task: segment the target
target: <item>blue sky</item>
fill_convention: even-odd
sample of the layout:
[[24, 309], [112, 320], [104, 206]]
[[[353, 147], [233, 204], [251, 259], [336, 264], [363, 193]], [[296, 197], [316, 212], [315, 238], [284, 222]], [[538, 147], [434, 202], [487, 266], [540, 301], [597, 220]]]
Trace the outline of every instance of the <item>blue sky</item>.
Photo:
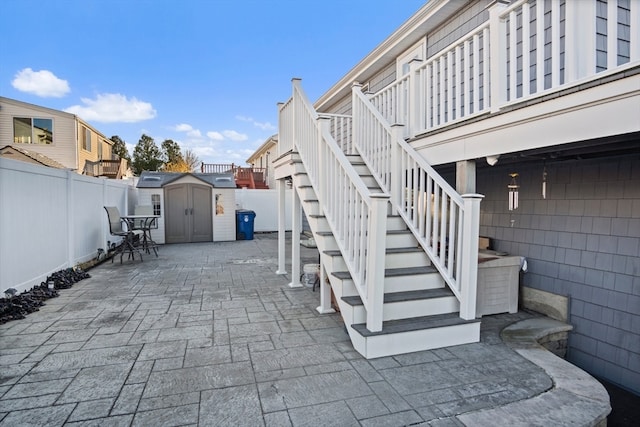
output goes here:
[[118, 135], [127, 142], [131, 152], [143, 133], [152, 137], [159, 146], [164, 139], [174, 139], [183, 149], [190, 148], [206, 163], [243, 163], [271, 135], [277, 132], [277, 102], [287, 101], [291, 93], [291, 78], [299, 76], [310, 99], [314, 101], [422, 6], [425, 0], [30, 0], [2, 0], [0, 9], [0, 96], [75, 113], [108, 137]]

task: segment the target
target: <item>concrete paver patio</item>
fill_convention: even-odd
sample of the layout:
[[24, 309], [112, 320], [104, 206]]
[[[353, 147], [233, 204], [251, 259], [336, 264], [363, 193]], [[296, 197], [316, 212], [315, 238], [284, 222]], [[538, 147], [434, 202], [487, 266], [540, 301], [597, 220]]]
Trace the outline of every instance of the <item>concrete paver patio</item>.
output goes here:
[[[146, 255], [143, 261], [107, 262], [90, 270], [91, 278], [81, 281], [24, 319], [0, 325], [0, 426], [94, 426], [164, 426], [177, 425], [222, 426], [394, 426], [420, 424], [438, 426], [463, 425], [456, 415], [496, 407], [532, 397], [552, 388], [552, 379], [540, 368], [503, 343], [498, 332], [508, 324], [534, 316], [527, 313], [483, 317], [480, 343], [369, 360], [354, 352], [339, 314], [318, 314], [319, 294], [308, 287], [289, 289], [290, 275], [277, 275], [277, 235], [258, 233], [252, 241], [161, 246], [158, 257]], [[303, 262], [317, 262], [317, 251], [303, 248]]]

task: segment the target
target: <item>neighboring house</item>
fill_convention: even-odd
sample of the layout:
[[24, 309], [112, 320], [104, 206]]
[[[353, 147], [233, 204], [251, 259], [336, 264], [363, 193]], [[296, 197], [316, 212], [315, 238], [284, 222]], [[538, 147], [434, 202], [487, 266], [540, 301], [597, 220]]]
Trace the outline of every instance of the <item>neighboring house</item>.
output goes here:
[[[304, 209], [321, 253], [322, 273], [329, 281], [355, 348], [369, 358], [480, 340], [477, 303], [484, 295], [477, 261], [507, 253], [525, 258], [528, 271], [521, 273], [520, 303], [572, 323], [567, 359], [594, 374], [640, 394], [640, 0], [533, 0], [503, 1], [431, 0], [330, 88], [313, 104], [305, 97], [300, 80], [293, 79], [293, 96], [280, 106], [278, 155], [274, 158], [276, 185], [282, 192], [288, 180], [294, 180], [294, 209]], [[297, 233], [301, 222], [293, 215], [292, 278], [300, 273]], [[320, 312], [332, 311], [326, 285], [322, 285]], [[479, 236], [486, 236], [494, 252], [478, 251]], [[284, 271], [284, 244], [279, 245], [279, 271]]]
[[137, 205], [151, 206], [154, 214], [159, 216], [156, 229], [151, 231], [153, 240], [160, 244], [173, 243], [232, 241], [236, 239], [236, 206], [235, 193], [236, 187], [232, 173], [189, 173], [155, 172], [144, 171], [139, 178], [136, 187], [138, 191]]
[[262, 181], [266, 184], [266, 188], [276, 188], [273, 170], [273, 160], [277, 152], [277, 147], [278, 138], [277, 134], [269, 137], [246, 161], [246, 163], [250, 164], [253, 170], [263, 174]]
[[0, 146], [8, 146], [44, 156], [68, 169], [73, 170], [81, 174], [119, 178], [123, 176], [127, 169], [126, 160], [120, 159], [112, 153], [112, 141], [76, 115], [3, 97], [0, 97]]

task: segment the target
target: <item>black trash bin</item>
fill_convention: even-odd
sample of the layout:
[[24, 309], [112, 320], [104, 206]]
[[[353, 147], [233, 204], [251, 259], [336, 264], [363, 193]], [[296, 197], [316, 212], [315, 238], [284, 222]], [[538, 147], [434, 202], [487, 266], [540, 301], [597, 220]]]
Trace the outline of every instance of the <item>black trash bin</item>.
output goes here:
[[236, 210], [236, 240], [253, 240], [254, 228], [254, 219], [256, 215], [255, 211], [247, 210]]

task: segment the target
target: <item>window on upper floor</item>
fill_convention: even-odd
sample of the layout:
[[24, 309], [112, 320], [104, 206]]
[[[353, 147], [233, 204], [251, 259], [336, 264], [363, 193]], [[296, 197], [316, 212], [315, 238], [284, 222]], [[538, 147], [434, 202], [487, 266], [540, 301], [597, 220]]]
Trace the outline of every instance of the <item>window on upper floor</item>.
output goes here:
[[53, 119], [24, 117], [13, 117], [14, 139], [14, 143], [35, 144], [44, 144], [49, 145], [53, 144]]
[[88, 128], [84, 127], [83, 126], [82, 135], [82, 149], [83, 149], [90, 152], [91, 150], [91, 132]]

